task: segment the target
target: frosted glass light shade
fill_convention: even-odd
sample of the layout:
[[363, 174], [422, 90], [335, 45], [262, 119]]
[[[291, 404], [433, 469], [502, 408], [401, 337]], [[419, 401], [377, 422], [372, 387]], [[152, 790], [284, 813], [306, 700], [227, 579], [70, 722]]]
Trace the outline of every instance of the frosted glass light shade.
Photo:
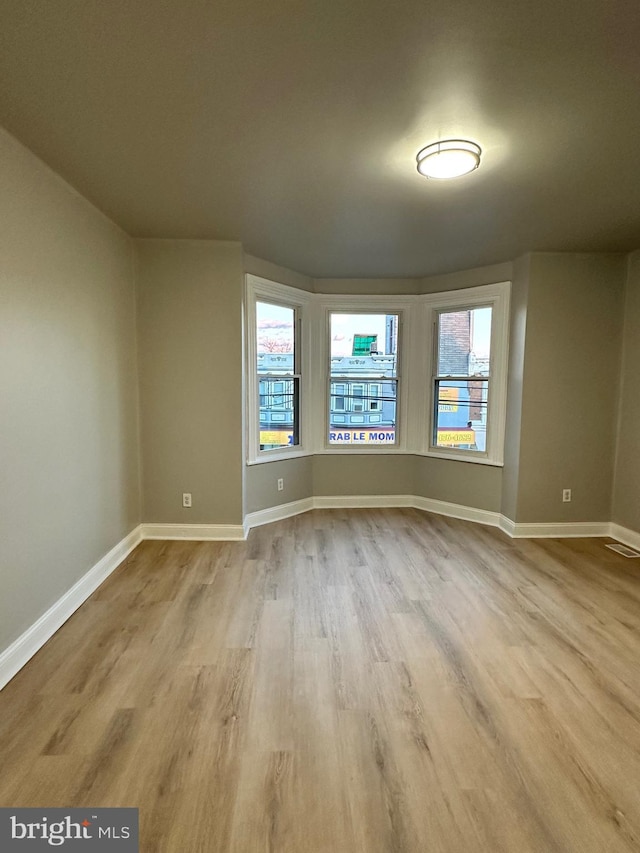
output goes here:
[[417, 155], [417, 169], [419, 173], [428, 178], [447, 179], [458, 177], [468, 173], [476, 169], [480, 163], [481, 147], [475, 143], [467, 140], [450, 139], [436, 142], [425, 147]]

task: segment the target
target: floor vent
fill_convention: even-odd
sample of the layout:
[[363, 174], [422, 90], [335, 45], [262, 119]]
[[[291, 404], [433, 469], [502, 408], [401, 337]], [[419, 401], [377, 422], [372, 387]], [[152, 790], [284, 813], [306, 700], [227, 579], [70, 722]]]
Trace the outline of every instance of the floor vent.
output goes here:
[[607, 544], [606, 547], [620, 554], [625, 557], [630, 558], [635, 558], [640, 557], [640, 553], [629, 547], [618, 543], [613, 544]]

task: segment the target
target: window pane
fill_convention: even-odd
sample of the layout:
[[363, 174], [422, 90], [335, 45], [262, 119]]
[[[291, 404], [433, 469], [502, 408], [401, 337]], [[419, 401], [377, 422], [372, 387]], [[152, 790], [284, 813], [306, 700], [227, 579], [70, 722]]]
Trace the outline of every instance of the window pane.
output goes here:
[[489, 368], [492, 307], [482, 307], [451, 312], [439, 313], [438, 332], [438, 346], [437, 375], [442, 376], [489, 376]]
[[272, 450], [299, 444], [298, 430], [299, 384], [298, 377], [283, 382], [271, 383], [271, 391], [278, 385], [278, 393], [272, 393], [260, 396], [260, 450]]
[[256, 301], [256, 314], [257, 371], [259, 378], [259, 450], [273, 450], [299, 445], [299, 379], [293, 375], [296, 371], [295, 358], [295, 308]]
[[332, 313], [330, 320], [330, 371], [331, 377], [329, 399], [329, 445], [392, 445], [396, 443], [397, 394], [397, 370], [398, 314], [344, 314]]
[[381, 376], [397, 377], [397, 342], [398, 316], [385, 314], [342, 314], [332, 313], [330, 322], [331, 354], [331, 376], [370, 376], [374, 378]]
[[486, 451], [488, 379], [454, 380], [436, 379], [434, 384], [435, 390], [434, 432], [433, 439], [434, 446], [481, 452]]
[[[339, 383], [331, 382], [330, 392], [331, 406], [329, 417], [329, 444], [334, 445], [357, 444], [380, 445], [394, 445], [396, 437], [397, 380], [389, 377], [389, 380], [370, 383], [343, 381]], [[338, 387], [344, 392], [341, 396], [336, 394]], [[338, 400], [341, 408], [335, 406]]]
[[373, 383], [369, 385], [368, 392], [368, 407], [369, 411], [375, 411], [379, 410], [380, 404], [380, 400], [378, 399], [380, 395], [380, 385], [377, 383]]
[[[488, 389], [490, 370], [490, 352], [492, 307], [481, 307], [442, 312], [438, 315], [437, 364], [437, 374], [434, 380], [433, 446], [467, 451], [486, 452], [486, 445]], [[468, 379], [457, 379], [444, 377], [471, 377]], [[480, 380], [474, 377], [488, 377]]]
[[258, 373], [285, 374], [291, 374], [295, 372], [294, 366], [295, 312], [293, 308], [261, 302], [256, 302], [257, 367]]

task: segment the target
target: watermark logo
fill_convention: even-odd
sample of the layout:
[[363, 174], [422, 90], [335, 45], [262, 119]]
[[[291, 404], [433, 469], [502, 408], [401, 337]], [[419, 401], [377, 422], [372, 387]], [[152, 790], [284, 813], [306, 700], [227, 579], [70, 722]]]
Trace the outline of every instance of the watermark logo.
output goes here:
[[132, 808], [69, 809], [51, 808], [36, 809], [32, 808], [0, 808], [0, 852], [5, 853], [36, 853], [58, 849], [79, 853], [91, 853], [95, 851], [102, 853], [138, 853], [138, 809]]

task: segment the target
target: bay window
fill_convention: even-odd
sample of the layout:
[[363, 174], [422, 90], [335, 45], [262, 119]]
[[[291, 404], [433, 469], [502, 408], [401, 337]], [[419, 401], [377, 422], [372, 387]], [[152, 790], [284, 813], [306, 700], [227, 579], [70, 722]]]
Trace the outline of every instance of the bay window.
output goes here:
[[495, 465], [502, 465], [506, 403], [506, 370], [509, 306], [509, 282], [441, 293], [396, 297], [313, 294], [249, 275], [247, 279], [247, 461], [252, 463], [314, 453], [409, 453]]

